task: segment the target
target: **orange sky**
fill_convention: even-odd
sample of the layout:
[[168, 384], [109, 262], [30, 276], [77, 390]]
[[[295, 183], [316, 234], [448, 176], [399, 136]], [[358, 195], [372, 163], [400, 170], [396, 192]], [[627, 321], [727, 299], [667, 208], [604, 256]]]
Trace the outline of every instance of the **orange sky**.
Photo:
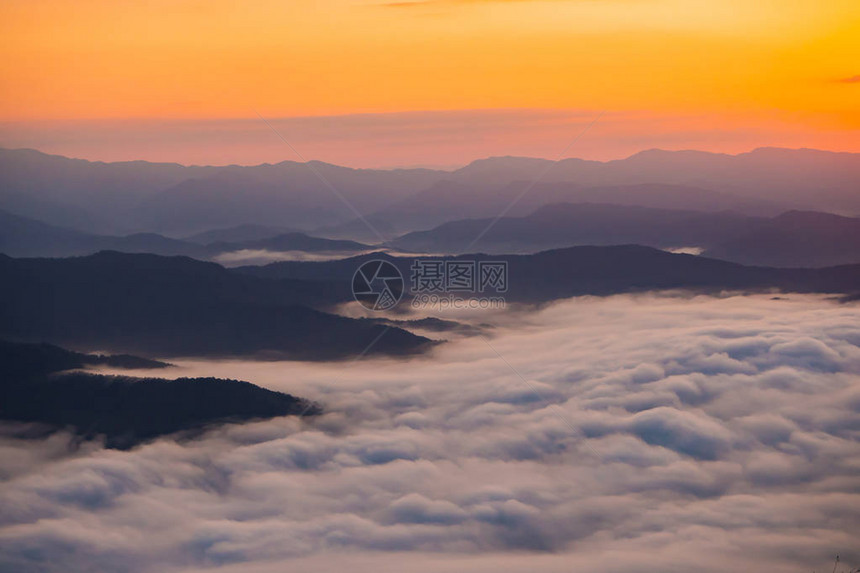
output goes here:
[[[438, 0], [393, 3], [345, 0], [230, 1], [4, 0], [0, 4], [0, 145], [13, 146], [37, 140], [44, 127], [88, 120], [216, 120], [230, 118], [325, 116], [416, 111], [518, 109], [606, 111], [609, 115], [650, 114], [654, 118], [696, 118], [696, 134], [687, 145], [672, 132], [676, 146], [708, 148], [707, 131], [734, 128], [757, 137], [738, 137], [737, 151], [756, 145], [784, 143], [784, 134], [791, 133], [790, 144], [860, 151], [860, 8], [858, 0]], [[444, 161], [425, 146], [415, 163]], [[656, 143], [663, 141], [662, 123], [655, 121]], [[49, 137], [42, 146], [62, 152]], [[712, 148], [726, 147], [725, 140], [715, 137]]]

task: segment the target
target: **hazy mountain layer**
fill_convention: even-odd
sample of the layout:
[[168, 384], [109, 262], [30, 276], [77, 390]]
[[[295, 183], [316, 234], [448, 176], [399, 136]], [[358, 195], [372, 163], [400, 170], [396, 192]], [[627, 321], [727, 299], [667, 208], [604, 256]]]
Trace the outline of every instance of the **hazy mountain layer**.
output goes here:
[[653, 183], [606, 187], [585, 187], [576, 183], [536, 183], [519, 181], [502, 185], [465, 183], [450, 180], [441, 182], [426, 190], [367, 217], [366, 221], [356, 220], [336, 227], [319, 229], [317, 233], [328, 236], [358, 237], [370, 239], [376, 234], [368, 228], [368, 223], [389, 238], [409, 231], [430, 229], [444, 223], [467, 218], [495, 218], [501, 216], [526, 216], [542, 206], [563, 203], [595, 203], [665, 209], [715, 212], [730, 211], [755, 216], [774, 215], [786, 210], [779, 203], [742, 197], [692, 186]]
[[446, 223], [431, 230], [409, 233], [391, 242], [395, 247], [406, 250], [453, 253], [462, 252], [521, 253], [579, 245], [604, 245], [637, 244], [656, 247], [710, 247], [751, 231], [767, 219], [744, 215], [734, 212], [700, 212], [602, 204], [563, 204], [545, 205], [528, 216], [463, 220]]
[[844, 217], [827, 213], [791, 211], [757, 225], [747, 232], [732, 238], [707, 250], [705, 255], [750, 264], [765, 264], [773, 266], [824, 266], [860, 262], [860, 219]]
[[498, 253], [523, 253], [579, 245], [604, 245], [637, 244], [662, 248], [696, 248], [711, 257], [742, 263], [778, 267], [817, 267], [860, 263], [860, 220], [826, 213], [791, 211], [773, 218], [747, 216], [734, 212], [696, 212], [601, 204], [557, 204], [543, 207], [524, 217], [504, 217], [500, 219], [478, 219], [449, 222], [430, 230], [410, 233], [392, 241], [392, 245], [402, 250], [433, 253], [483, 252]]
[[[57, 257], [93, 254], [104, 249], [130, 253], [149, 253], [163, 255], [182, 255], [204, 260], [214, 258], [221, 254], [246, 249], [275, 251], [334, 252], [354, 252], [366, 250], [369, 246], [354, 241], [326, 239], [295, 232], [279, 232], [259, 238], [226, 240], [202, 244], [190, 239], [183, 240], [173, 239], [154, 233], [140, 233], [123, 236], [98, 235], [50, 225], [0, 210], [0, 252], [12, 256], [46, 256]], [[207, 236], [244, 237], [253, 233], [249, 228], [201, 235], [198, 240]]]
[[140, 161], [110, 163], [92, 162], [44, 154], [37, 151], [0, 149], [0, 208], [53, 224], [99, 233], [122, 233], [150, 231], [182, 236], [247, 223], [303, 229], [349, 220], [356, 215], [345, 204], [344, 199], [362, 212], [372, 212], [429, 186], [443, 177], [445, 173], [425, 169], [393, 170], [354, 169], [317, 162], [308, 165], [291, 161], [253, 166], [188, 166]]
[[[542, 205], [564, 202], [574, 203], [593, 202], [660, 208], [711, 211], [731, 210], [750, 215], [773, 216], [790, 209], [826, 211], [853, 216], [860, 215], [860, 196], [856, 192], [860, 174], [860, 154], [827, 152], [807, 149], [799, 150], [764, 148], [736, 155], [691, 151], [648, 150], [624, 159], [604, 162], [567, 159], [556, 162], [540, 159], [512, 157], [496, 157], [474, 161], [428, 189], [365, 217], [375, 228], [390, 237], [416, 230], [427, 230], [445, 222], [459, 219], [526, 215]], [[347, 224], [324, 231], [332, 235], [360, 239], [369, 236], [366, 226], [358, 219]]]
[[[0, 150], [0, 208], [52, 224], [98, 233], [124, 234], [145, 231], [185, 236], [217, 228], [248, 224], [307, 230], [324, 227], [333, 236], [377, 242], [377, 231], [389, 238], [404, 232], [427, 229], [453, 219], [497, 216], [522, 194], [507, 214], [522, 215], [551, 202], [604, 202], [651, 207], [717, 211], [730, 209], [753, 215], [773, 215], [790, 208], [851, 214], [860, 214], [860, 196], [855, 192], [860, 175], [860, 154], [766, 148], [736, 155], [688, 151], [646, 151], [621, 160], [603, 162], [568, 159], [553, 163], [545, 160], [507, 157], [482, 159], [454, 172], [420, 169], [379, 170], [346, 168], [319, 162], [305, 164], [288, 161], [254, 166], [186, 166], [138, 161], [113, 163], [90, 162], [43, 154], [32, 150]], [[369, 231], [354, 212], [365, 213], [375, 230]]]

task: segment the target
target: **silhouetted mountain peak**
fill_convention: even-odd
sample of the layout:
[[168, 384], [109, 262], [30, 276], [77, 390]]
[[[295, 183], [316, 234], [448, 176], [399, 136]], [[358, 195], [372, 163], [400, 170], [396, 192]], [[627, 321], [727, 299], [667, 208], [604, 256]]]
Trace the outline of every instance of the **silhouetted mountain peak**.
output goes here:
[[843, 224], [848, 223], [859, 224], [860, 220], [853, 218], [835, 214], [816, 211], [796, 210], [790, 210], [779, 215], [773, 219], [774, 222], [787, 223], [821, 224], [832, 223]]
[[805, 155], [810, 156], [828, 156], [840, 153], [803, 147], [799, 148], [790, 148], [774, 146], [762, 146], [747, 152], [736, 154], [742, 156], [755, 156], [764, 157], [766, 156], [784, 158], [788, 157]]
[[550, 159], [521, 156], [509, 156], [493, 156], [472, 161], [461, 169], [489, 169], [504, 166], [542, 166], [554, 162]]
[[532, 179], [553, 165], [553, 161], [545, 159], [509, 156], [503, 156], [476, 160], [464, 167], [454, 171], [451, 175], [458, 180], [469, 183], [509, 183], [516, 180], [528, 180]]
[[727, 154], [695, 150], [668, 150], [653, 148], [635, 153], [627, 158], [608, 162], [610, 164], [644, 165], [656, 167], [663, 165], [681, 164], [687, 166], [699, 165], [703, 164], [708, 165], [719, 162], [730, 160], [734, 156]]

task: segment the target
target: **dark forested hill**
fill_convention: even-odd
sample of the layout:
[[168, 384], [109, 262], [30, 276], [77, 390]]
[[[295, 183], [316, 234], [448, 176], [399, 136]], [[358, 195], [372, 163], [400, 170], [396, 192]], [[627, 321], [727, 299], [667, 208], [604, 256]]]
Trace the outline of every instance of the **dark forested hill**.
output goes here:
[[[384, 326], [330, 314], [314, 309], [351, 298], [348, 282], [269, 280], [234, 273], [216, 264], [184, 258], [104, 252], [92, 256], [63, 259], [14, 259], [0, 255], [0, 336], [27, 341], [46, 341], [79, 349], [104, 349], [116, 352], [132, 352], [149, 356], [214, 355], [250, 355], [266, 351], [289, 358], [306, 359], [343, 358], [361, 353], [380, 333]], [[430, 341], [393, 327], [371, 348], [372, 353], [405, 354], [420, 351]]]
[[[670, 253], [652, 248], [635, 245], [620, 246], [587, 246], [550, 250], [528, 255], [461, 255], [454, 257], [417, 257], [421, 259], [485, 260], [504, 261], [508, 263], [509, 287], [505, 297], [510, 302], [539, 302], [586, 294], [601, 295], [659, 289], [694, 289], [712, 292], [729, 289], [752, 290], [775, 290], [850, 294], [860, 291], [860, 264], [816, 269], [785, 269], [747, 266], [705, 257]], [[347, 281], [363, 261], [382, 258], [391, 261], [400, 269], [408, 284], [415, 257], [394, 257], [380, 252], [342, 260], [323, 262], [281, 262], [259, 267], [240, 267], [234, 271], [261, 277], [272, 277], [327, 281]]]
[[175, 380], [100, 375], [83, 372], [62, 372], [90, 364], [127, 365], [137, 367], [162, 367], [168, 365], [128, 356], [112, 357], [86, 355], [45, 344], [25, 344], [0, 341], [0, 420], [38, 423], [49, 428], [69, 429], [85, 438], [104, 436], [108, 447], [127, 448], [155, 437], [180, 431], [195, 430], [216, 423], [296, 414], [313, 415], [319, 413], [319, 407], [293, 396], [268, 390], [243, 381], [208, 378], [183, 378]]

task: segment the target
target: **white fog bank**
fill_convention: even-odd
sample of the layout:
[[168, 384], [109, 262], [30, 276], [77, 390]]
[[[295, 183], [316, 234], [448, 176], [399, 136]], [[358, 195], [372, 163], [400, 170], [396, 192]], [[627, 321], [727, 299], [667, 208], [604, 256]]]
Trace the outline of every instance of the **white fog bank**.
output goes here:
[[679, 297], [647, 295], [570, 299], [536, 311], [493, 315], [486, 337], [456, 338], [426, 356], [405, 361], [373, 358], [331, 364], [182, 360], [170, 376], [202, 375], [235, 378], [320, 401], [327, 413], [312, 420], [285, 418], [218, 428], [193, 441], [162, 440], [125, 453], [90, 446], [66, 456], [63, 434], [40, 442], [2, 441], [0, 449], [0, 569], [14, 571], [220, 571], [256, 573], [327, 571], [501, 572], [539, 571], [712, 572], [720, 571], [829, 572], [837, 552], [843, 569], [860, 566], [857, 538], [860, 513], [860, 307], [813, 296]]

